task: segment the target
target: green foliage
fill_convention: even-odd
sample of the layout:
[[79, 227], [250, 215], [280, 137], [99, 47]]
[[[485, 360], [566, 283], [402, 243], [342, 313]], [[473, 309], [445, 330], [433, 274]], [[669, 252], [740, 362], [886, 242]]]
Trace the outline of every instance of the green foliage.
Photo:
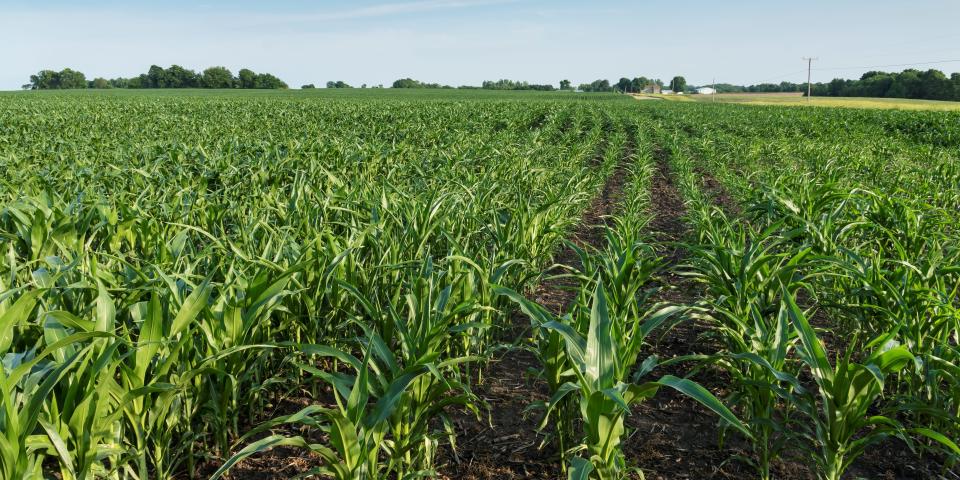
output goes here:
[[[474, 387], [515, 306], [531, 324], [520, 343], [541, 363], [535, 374], [551, 391], [548, 400], [531, 405], [570, 478], [622, 478], [635, 470], [623, 453], [632, 405], [669, 386], [717, 413], [725, 429], [754, 446], [748, 460], [764, 478], [785, 446], [802, 448], [821, 478], [836, 479], [866, 447], [891, 436], [946, 465], [958, 456], [960, 272], [957, 114], [779, 108], [635, 101], [625, 96], [471, 91], [361, 90], [301, 92], [138, 92], [113, 91], [0, 95], [0, 161], [8, 174], [0, 184], [0, 472], [3, 478], [185, 478], [198, 475], [200, 465], [219, 465], [223, 475], [245, 457], [280, 445], [317, 453], [325, 461], [314, 473], [343, 478], [408, 478], [437, 474], [437, 450], [456, 446], [451, 413], [483, 415]], [[687, 205], [689, 265], [681, 271], [704, 286], [703, 298], [692, 306], [656, 303], [665, 250], [647, 237], [654, 150], [662, 154]], [[600, 228], [600, 246], [565, 245], [577, 255], [575, 265], [551, 265], [573, 226], [613, 172], [625, 176], [618, 206]], [[663, 359], [650, 355], [652, 336], [688, 318], [707, 328], [720, 349], [715, 355]], [[656, 369], [682, 362], [712, 363], [730, 374], [724, 402], [689, 379], [658, 374]], [[575, 290], [573, 301], [551, 312], [525, 296], [548, 270]], [[307, 397], [295, 414], [275, 415], [278, 402], [292, 395]], [[176, 78], [158, 67], [137, 82]], [[704, 173], [727, 187], [724, 199]], [[244, 70], [243, 81], [256, 86], [258, 75]]]
[[444, 86], [436, 83], [425, 83], [409, 78], [402, 78], [404, 79], [399, 79], [393, 82], [392, 88], [401, 89], [410, 89], [429, 88], [433, 89], [446, 88], [453, 88], [448, 86]]
[[42, 70], [36, 74], [30, 76], [30, 89], [35, 90], [62, 89], [78, 89], [87, 88], [87, 83], [85, 75], [81, 72], [73, 70], [65, 67], [62, 71]]
[[82, 73], [67, 69], [60, 72], [44, 70], [31, 77], [31, 82], [27, 88], [36, 90], [45, 89], [91, 88], [101, 89], [110, 88], [229, 88], [258, 89], [288, 89], [287, 83], [268, 73], [258, 74], [248, 69], [241, 69], [236, 78], [232, 77], [229, 71], [223, 67], [213, 67], [200, 74], [175, 64], [166, 69], [152, 64], [147, 73], [131, 78], [117, 78], [109, 80], [99, 77], [87, 83]]
[[828, 83], [817, 83], [813, 85], [813, 95], [818, 96], [865, 97], [888, 98], [901, 98], [939, 100], [960, 100], [960, 75], [954, 74], [949, 78], [941, 71], [932, 68], [923, 72], [913, 69], [908, 69], [898, 73], [890, 73], [879, 71], [871, 71], [863, 74], [859, 80], [853, 80], [835, 79]]
[[[197, 475], [201, 464], [218, 463], [276, 445], [298, 445], [325, 455], [344, 478], [390, 472], [406, 477], [432, 471], [440, 444], [452, 443], [452, 424], [444, 419], [454, 408], [477, 414], [484, 405], [471, 394], [471, 375], [479, 370], [510, 302], [493, 294], [493, 284], [523, 291], [540, 272], [603, 178], [591, 168], [606, 107], [625, 113], [634, 105], [614, 99], [580, 102], [536, 96], [515, 101], [441, 101], [417, 96], [365, 101], [276, 96], [270, 103], [248, 94], [109, 93], [115, 97], [36, 95], [0, 98], [3, 124], [0, 159], [12, 174], [0, 186], [0, 350], [5, 365], [0, 377], [0, 477], [184, 478]], [[298, 415], [269, 419], [277, 400], [304, 391], [316, 405]], [[273, 428], [294, 423], [313, 431], [314, 437], [280, 438]], [[340, 396], [337, 408], [319, 404], [328, 386]], [[311, 440], [335, 431], [335, 442]], [[517, 177], [517, 169], [538, 174]]]
[[687, 88], [687, 84], [686, 79], [682, 76], [674, 76], [670, 83], [670, 89], [677, 93], [684, 92]]
[[[955, 145], [947, 127], [942, 136], [927, 135], [916, 126], [951, 121], [955, 115], [873, 111], [722, 108], [727, 121], [711, 123], [718, 110], [705, 105], [661, 108], [663, 127], [674, 133], [669, 144], [671, 162], [688, 202], [699, 243], [691, 246], [691, 274], [707, 288], [696, 315], [708, 321], [724, 345], [715, 360], [735, 381], [729, 398], [753, 433], [753, 456], [741, 459], [755, 466], [762, 478], [770, 478], [770, 464], [787, 447], [804, 446], [821, 478], [837, 479], [866, 447], [887, 437], [898, 437], [911, 449], [927, 451], [948, 465], [956, 461], [958, 429], [956, 400], [957, 328], [958, 254], [956, 250], [958, 190], [953, 182], [956, 157], [946, 145]], [[738, 198], [742, 215], [732, 219], [713, 206], [703, 187], [702, 171], [713, 171]]]
[[481, 88], [491, 90], [527, 90], [552, 91], [555, 89], [553, 85], [547, 84], [530, 84], [524, 81], [516, 81], [505, 79], [494, 81], [483, 81]]
[[234, 88], [236, 83], [229, 69], [222, 67], [209, 67], [203, 71], [200, 80], [200, 85], [205, 88]]
[[588, 84], [581, 84], [577, 89], [583, 92], [606, 92], [613, 91], [609, 81], [604, 79], [599, 79], [601, 80], [596, 80]]

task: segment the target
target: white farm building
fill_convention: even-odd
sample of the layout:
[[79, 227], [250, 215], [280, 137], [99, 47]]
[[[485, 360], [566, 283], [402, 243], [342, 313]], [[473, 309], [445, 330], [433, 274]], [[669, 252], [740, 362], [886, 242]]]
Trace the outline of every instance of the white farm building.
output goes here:
[[709, 87], [701, 87], [697, 89], [697, 93], [700, 94], [709, 95], [717, 93], [715, 92], [717, 91], [713, 88]]

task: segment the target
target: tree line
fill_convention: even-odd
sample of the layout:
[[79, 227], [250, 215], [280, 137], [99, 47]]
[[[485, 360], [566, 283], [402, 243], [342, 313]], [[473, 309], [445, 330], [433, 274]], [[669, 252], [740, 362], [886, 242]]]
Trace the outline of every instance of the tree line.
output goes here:
[[490, 81], [490, 80], [482, 82], [481, 89], [494, 90], [525, 90], [548, 91], [552, 91], [556, 88], [550, 84], [531, 84], [525, 81], [515, 81], [507, 79], [501, 79], [496, 81]]
[[[650, 78], [642, 76], [632, 78], [622, 77], [615, 83], [611, 83], [608, 79], [599, 79], [589, 83], [580, 84], [577, 90], [585, 92], [609, 92], [632, 93], [641, 93], [654, 86], [661, 89], [666, 87], [675, 92], [691, 92], [692, 88], [687, 83], [683, 76], [675, 76], [668, 85], [658, 78]], [[568, 80], [561, 81], [561, 90], [573, 89]]]
[[[642, 76], [631, 79], [622, 77], [616, 84], [611, 84], [609, 80], [599, 79], [592, 82], [580, 84], [575, 90], [570, 80], [564, 79], [559, 82], [559, 90], [564, 91], [578, 90], [584, 92], [613, 92], [618, 91], [623, 93], [640, 92], [649, 86], [655, 84], [661, 87], [665, 84], [659, 79], [651, 79]], [[554, 91], [558, 89], [552, 84], [536, 84], [523, 81], [518, 81], [506, 79], [483, 81], [480, 86], [460, 86], [455, 88], [463, 89], [512, 90]], [[392, 85], [393, 88], [454, 88], [448, 85], [442, 85], [434, 83], [427, 83], [408, 78], [395, 80]], [[676, 91], [684, 91], [688, 88], [686, 82], [682, 76], [676, 76], [671, 83], [671, 87]]]
[[480, 86], [462, 85], [458, 87], [436, 83], [432, 83], [424, 82], [409, 78], [404, 78], [396, 80], [391, 84], [392, 88], [401, 88], [414, 89], [418, 88], [441, 89], [474, 89], [497, 90], [526, 90], [549, 91], [555, 90], [555, 86], [548, 84], [534, 84], [524, 81], [518, 81], [506, 79], [483, 81]]
[[59, 71], [49, 70], [42, 70], [36, 74], [30, 76], [30, 83], [23, 85], [24, 89], [36, 90], [92, 88], [96, 89], [117, 88], [228, 88], [253, 89], [285, 89], [289, 86], [277, 77], [269, 73], [258, 73], [246, 68], [240, 70], [236, 76], [226, 67], [218, 66], [210, 67], [199, 73], [175, 64], [166, 69], [153, 64], [146, 73], [130, 78], [117, 77], [113, 79], [97, 78], [90, 80], [81, 72], [67, 68]]
[[[30, 83], [23, 85], [23, 89], [42, 90], [52, 89], [163, 88], [231, 88], [254, 89], [285, 89], [289, 86], [274, 75], [267, 73], [258, 73], [246, 68], [240, 70], [235, 77], [227, 67], [217, 66], [208, 68], [199, 73], [178, 65], [172, 65], [167, 69], [153, 64], [146, 73], [130, 78], [117, 77], [113, 79], [97, 78], [90, 80], [81, 72], [67, 68], [60, 71], [44, 70], [30, 76]], [[410, 78], [402, 78], [393, 82], [392, 88], [462, 89], [556, 91], [553, 84], [538, 84], [507, 79], [483, 81], [479, 87], [465, 85], [457, 87], [420, 81]], [[576, 89], [583, 92], [613, 92], [630, 93], [641, 92], [650, 85], [665, 86], [661, 80], [642, 76], [631, 79], [623, 77], [613, 85], [609, 80], [601, 79], [579, 85]], [[670, 82], [670, 88], [677, 92], [689, 90], [682, 76], [677, 76]], [[327, 88], [355, 88], [341, 80], [325, 82]], [[575, 90], [569, 79], [559, 81], [560, 91], [571, 91]], [[315, 89], [315, 84], [304, 84], [301, 89]], [[365, 83], [361, 88], [367, 88]]]
[[949, 77], [940, 70], [932, 69], [921, 71], [914, 69], [908, 69], [899, 73], [893, 72], [871, 71], [863, 74], [859, 80], [843, 79], [838, 78], [826, 83], [817, 83], [812, 86], [812, 95], [819, 96], [868, 97], [943, 100], [949, 100], [960, 101], [960, 73], [954, 73]]

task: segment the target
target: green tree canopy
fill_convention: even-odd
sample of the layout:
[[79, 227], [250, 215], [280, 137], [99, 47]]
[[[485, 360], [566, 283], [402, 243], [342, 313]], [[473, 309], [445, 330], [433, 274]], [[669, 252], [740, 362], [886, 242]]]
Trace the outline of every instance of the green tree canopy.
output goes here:
[[248, 89], [255, 88], [256, 84], [256, 73], [249, 69], [243, 68], [238, 72], [237, 83], [239, 88], [243, 88]]
[[922, 72], [915, 69], [908, 69], [898, 73], [891, 73], [879, 71], [870, 71], [865, 73], [857, 80], [835, 79], [828, 83], [818, 83], [813, 85], [813, 94], [817, 96], [836, 96], [921, 99], [938, 100], [960, 100], [960, 74], [955, 73], [948, 78], [941, 70], [931, 69]]
[[594, 81], [589, 84], [581, 84], [578, 89], [585, 92], [608, 92], [613, 91], [609, 81], [605, 79], [599, 79]]
[[489, 80], [482, 82], [481, 88], [491, 90], [528, 90], [549, 91], [553, 91], [554, 89], [553, 85], [545, 84], [531, 84], [525, 81], [517, 81], [506, 79], [501, 79], [494, 81]]
[[670, 89], [676, 92], [682, 92], [686, 90], [687, 84], [686, 79], [682, 76], [674, 76], [670, 83]]
[[288, 85], [277, 77], [268, 73], [255, 74], [254, 81], [254, 88], [261, 89], [287, 89]]
[[88, 83], [85, 76], [82, 72], [76, 71], [69, 68], [65, 68], [61, 71], [47, 70], [42, 70], [36, 74], [30, 76], [30, 89], [36, 90], [51, 89], [79, 89], [88, 87]]
[[230, 70], [225, 67], [218, 66], [208, 68], [203, 71], [201, 83], [204, 88], [234, 88], [234, 79]]

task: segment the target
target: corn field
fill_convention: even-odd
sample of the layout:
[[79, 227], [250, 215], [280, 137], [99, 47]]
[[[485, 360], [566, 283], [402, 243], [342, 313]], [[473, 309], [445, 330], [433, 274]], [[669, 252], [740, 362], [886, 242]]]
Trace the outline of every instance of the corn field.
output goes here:
[[[527, 406], [516, 421], [537, 443], [514, 451], [499, 478], [854, 478], [885, 474], [876, 460], [893, 451], [910, 460], [912, 469], [889, 478], [960, 478], [960, 122], [954, 113], [637, 102], [621, 95], [431, 92], [306, 94], [31, 93], [0, 95], [0, 318], [0, 479], [385, 478], [496, 478], [467, 459], [481, 439], [463, 432], [471, 422], [496, 444], [500, 408], [489, 387], [518, 354], [532, 360], [515, 395]], [[703, 471], [642, 462], [650, 434], [643, 422], [665, 425], [657, 401], [671, 397], [710, 419], [708, 431], [696, 431], [723, 460]], [[547, 457], [549, 471], [520, 473], [525, 454]], [[677, 196], [682, 212], [662, 211], [664, 187]], [[666, 346], [690, 331], [682, 354]]]

